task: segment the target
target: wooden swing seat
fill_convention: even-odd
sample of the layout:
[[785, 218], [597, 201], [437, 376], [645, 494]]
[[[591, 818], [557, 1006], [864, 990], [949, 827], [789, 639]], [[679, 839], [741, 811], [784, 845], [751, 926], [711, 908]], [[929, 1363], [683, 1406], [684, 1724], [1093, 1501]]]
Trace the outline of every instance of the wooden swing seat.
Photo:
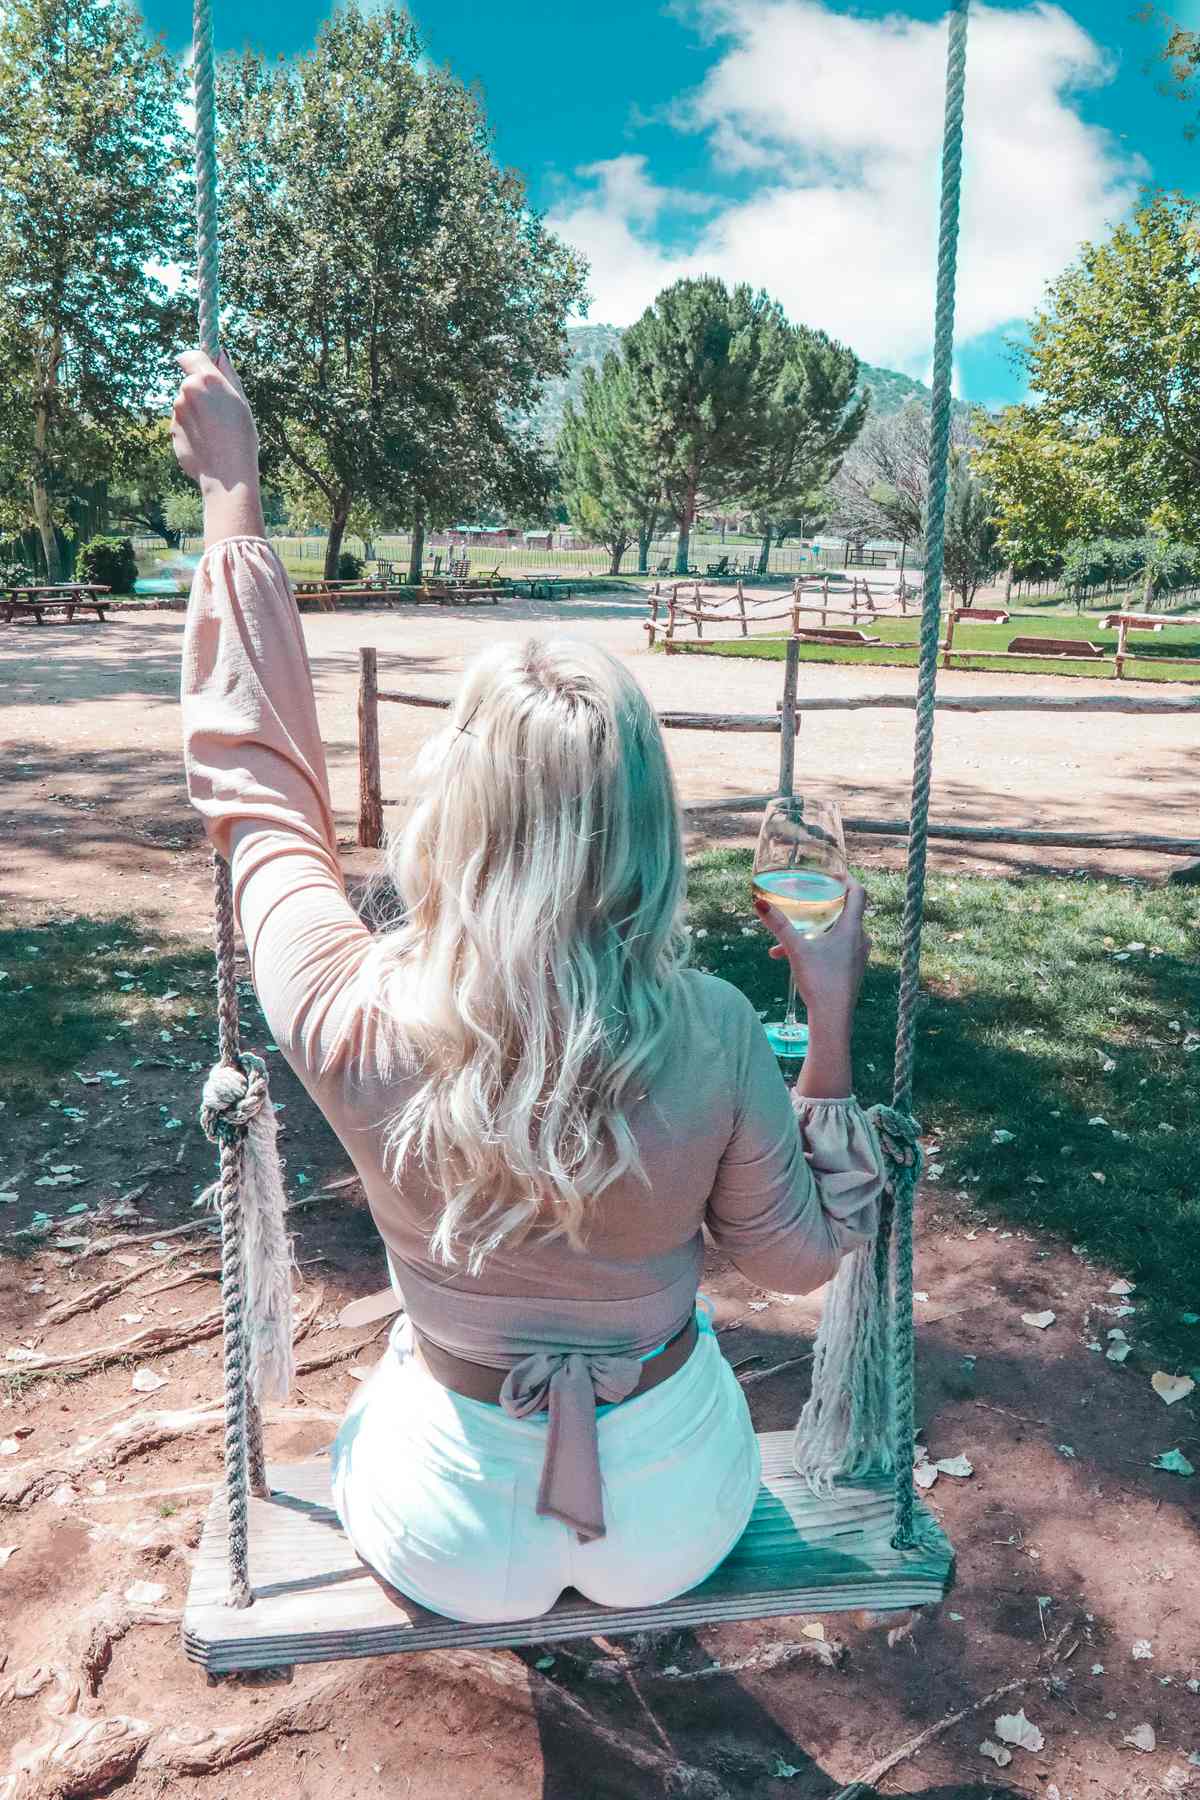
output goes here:
[[255, 1604], [242, 1610], [227, 1606], [228, 1568], [224, 1491], [215, 1497], [202, 1534], [183, 1619], [185, 1653], [212, 1674], [437, 1648], [510, 1647], [590, 1636], [704, 1625], [720, 1621], [839, 1611], [905, 1609], [941, 1601], [953, 1581], [954, 1550], [932, 1516], [918, 1504], [918, 1547], [902, 1551], [892, 1548], [894, 1487], [889, 1477], [839, 1485], [829, 1497], [815, 1497], [791, 1465], [791, 1431], [760, 1434], [764, 1478], [751, 1520], [734, 1550], [704, 1584], [672, 1601], [644, 1607], [604, 1608], [569, 1591], [544, 1615], [514, 1623], [475, 1625], [452, 1621], [388, 1591], [359, 1561], [330, 1505], [330, 1469], [327, 1461], [269, 1467], [272, 1498], [250, 1500], [250, 1574]]

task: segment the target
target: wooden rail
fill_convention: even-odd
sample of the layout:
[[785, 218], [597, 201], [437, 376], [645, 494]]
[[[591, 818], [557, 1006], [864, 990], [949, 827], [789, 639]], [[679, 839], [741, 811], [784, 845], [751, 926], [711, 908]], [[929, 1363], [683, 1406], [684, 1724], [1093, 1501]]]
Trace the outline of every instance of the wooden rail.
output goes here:
[[[660, 725], [668, 729], [778, 734], [781, 740], [777, 793], [794, 792], [795, 743], [803, 712], [914, 710], [915, 694], [875, 693], [797, 698], [800, 647], [794, 637], [787, 642], [783, 693], [774, 715], [711, 714], [677, 711], [659, 712]], [[376, 650], [360, 649], [359, 722], [359, 845], [376, 848], [383, 840], [383, 802], [377, 706], [382, 702], [439, 710], [450, 708], [449, 698], [379, 688]], [[1200, 838], [1175, 838], [1137, 833], [1110, 833], [1006, 826], [932, 823], [929, 828], [930, 839], [951, 842], [1127, 851], [1189, 857], [1200, 857]], [[1019, 695], [939, 696], [935, 702], [939, 712], [985, 713], [1002, 712], [1098, 713], [1145, 715], [1200, 714], [1200, 696], [1182, 698], [1132, 695], [1082, 695], [1075, 696]], [[748, 795], [686, 805], [683, 810], [691, 818], [763, 810], [768, 796]], [[908, 820], [850, 817], [843, 820], [848, 833], [871, 836], [907, 837]]]
[[[657, 581], [647, 598], [649, 616], [644, 625], [652, 648], [660, 635], [669, 653], [681, 623], [694, 623], [697, 640], [703, 641], [705, 624], [738, 626], [741, 638], [749, 637], [749, 625], [787, 619], [792, 637], [802, 633], [801, 618], [806, 615], [819, 615], [822, 627], [826, 626], [830, 617], [877, 622], [880, 617], [907, 617], [908, 591], [902, 583], [896, 593], [900, 603], [900, 614], [885, 612], [877, 604], [866, 581], [862, 580], [863, 602], [859, 603], [859, 578], [852, 581], [849, 606], [838, 605], [838, 599], [844, 597], [842, 589], [831, 590], [828, 575], [818, 583], [807, 582], [800, 576], [793, 583], [790, 597], [781, 611], [769, 612], [758, 610], [775, 596], [751, 603], [754, 610], [748, 615], [743, 583], [737, 580], [735, 593], [722, 609], [703, 607], [700, 580], [672, 584], [665, 595]], [[692, 605], [685, 604], [684, 587], [691, 586]], [[660, 622], [660, 609], [665, 599], [667, 615], [665, 624]], [[804, 604], [804, 595], [821, 595], [810, 604]]]
[[[361, 847], [379, 847], [383, 838], [383, 797], [379, 738], [378, 709], [381, 702], [447, 711], [452, 703], [448, 698], [397, 690], [381, 690], [378, 685], [377, 651], [371, 646], [360, 649], [360, 677], [358, 695], [358, 744], [359, 788], [358, 843]], [[792, 793], [795, 735], [797, 724], [795, 705], [799, 660], [797, 643], [789, 642], [785, 660], [784, 695], [774, 714], [710, 714], [671, 710], [658, 713], [659, 724], [666, 729], [768, 734], [781, 736], [778, 793]], [[734, 801], [731, 808], [736, 811], [743, 803]]]

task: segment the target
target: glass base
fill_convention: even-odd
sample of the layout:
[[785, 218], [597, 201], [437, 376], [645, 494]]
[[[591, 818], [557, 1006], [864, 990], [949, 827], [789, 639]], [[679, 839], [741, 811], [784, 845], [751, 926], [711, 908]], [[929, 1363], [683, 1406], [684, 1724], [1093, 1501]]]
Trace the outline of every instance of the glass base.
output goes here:
[[809, 1031], [806, 1023], [800, 1023], [793, 1029], [789, 1029], [785, 1022], [765, 1022], [763, 1029], [769, 1043], [776, 1056], [781, 1059], [802, 1059], [806, 1056], [809, 1045]]

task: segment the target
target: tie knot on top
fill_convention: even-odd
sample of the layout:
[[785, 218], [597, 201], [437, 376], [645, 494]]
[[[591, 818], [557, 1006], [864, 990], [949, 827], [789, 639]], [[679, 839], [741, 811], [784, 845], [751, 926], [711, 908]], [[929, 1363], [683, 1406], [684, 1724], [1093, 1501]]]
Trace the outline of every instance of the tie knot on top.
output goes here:
[[243, 1052], [241, 1068], [229, 1063], [218, 1063], [211, 1069], [204, 1085], [200, 1118], [206, 1136], [213, 1141], [233, 1131], [244, 1130], [269, 1101], [265, 1066], [261, 1059]]

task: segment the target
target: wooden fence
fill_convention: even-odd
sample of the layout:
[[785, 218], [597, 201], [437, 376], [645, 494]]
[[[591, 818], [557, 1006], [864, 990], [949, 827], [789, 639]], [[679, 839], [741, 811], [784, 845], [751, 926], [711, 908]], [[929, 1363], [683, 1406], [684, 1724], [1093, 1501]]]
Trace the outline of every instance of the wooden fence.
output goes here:
[[[853, 577], [847, 597], [844, 584], [832, 588], [827, 575], [818, 582], [796, 579], [789, 595], [772, 595], [748, 602], [742, 580], [737, 581], [734, 595], [714, 606], [705, 606], [701, 580], [664, 585], [656, 581], [647, 598], [648, 616], [644, 626], [652, 648], [660, 637], [668, 654], [675, 648], [678, 632], [694, 624], [697, 640], [704, 640], [704, 625], [737, 627], [736, 635], [745, 638], [751, 635], [750, 627], [786, 621], [786, 630], [761, 635], [793, 638], [798, 641], [831, 641], [829, 619], [850, 619], [852, 632], [860, 619], [876, 622], [882, 617], [909, 617], [909, 602], [918, 598], [902, 579], [896, 588], [873, 593], [865, 577]], [[887, 610], [886, 599], [896, 599], [899, 610]], [[762, 610], [781, 601], [780, 610]], [[708, 641], [729, 641], [718, 637]], [[850, 605], [841, 604], [848, 596]]]
[[[1110, 651], [1085, 639], [1015, 636], [1005, 650], [954, 648], [954, 632], [957, 624], [984, 621], [998, 617], [1008, 622], [1008, 613], [997, 614], [984, 610], [950, 608], [946, 614], [945, 636], [939, 645], [943, 668], [954, 666], [953, 662], [1030, 660], [1038, 659], [1068, 662], [1111, 663], [1116, 680], [1124, 678], [1126, 661], [1137, 656], [1136, 647], [1131, 653], [1128, 640], [1131, 632], [1161, 633], [1167, 625], [1200, 625], [1200, 615], [1157, 616], [1131, 612], [1112, 612], [1103, 618], [1103, 629], [1116, 629], [1118, 635], [1116, 647]], [[1155, 656], [1154, 661], [1169, 661], [1185, 667], [1200, 664], [1200, 657], [1181, 655], [1177, 657]]]
[[[798, 705], [799, 644], [794, 637], [787, 641], [782, 695], [773, 714], [717, 714], [677, 711], [659, 712], [659, 723], [666, 729], [779, 734], [780, 750], [777, 794], [793, 792], [796, 740], [804, 712], [887, 710], [914, 710], [915, 694], [897, 693], [807, 697]], [[444, 711], [452, 704], [449, 699], [409, 692], [379, 689], [376, 649], [361, 648], [358, 702], [359, 846], [378, 847], [383, 841], [383, 796], [379, 734], [379, 706], [382, 702]], [[1200, 837], [1177, 838], [1137, 833], [1106, 833], [1059, 829], [933, 822], [929, 827], [929, 838], [939, 841], [1129, 851], [1200, 859]], [[1083, 695], [1074, 696], [1010, 695], [945, 695], [935, 700], [938, 712], [1030, 712], [1200, 716], [1200, 696], [1179, 698], [1135, 695]], [[769, 796], [759, 794], [684, 805], [685, 814], [698, 819], [723, 813], [749, 813], [765, 808]], [[907, 819], [844, 818], [846, 832], [866, 836], [903, 837], [910, 831]]]

